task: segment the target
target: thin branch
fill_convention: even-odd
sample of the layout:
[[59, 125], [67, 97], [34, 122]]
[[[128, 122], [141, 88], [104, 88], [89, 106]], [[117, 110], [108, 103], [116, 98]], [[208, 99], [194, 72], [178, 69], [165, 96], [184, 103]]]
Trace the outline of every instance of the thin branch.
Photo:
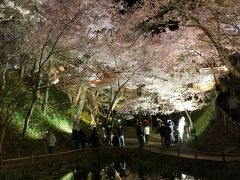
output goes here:
[[6, 72], [8, 68], [8, 62], [7, 62], [2, 74], [2, 80], [3, 82], [2, 87], [2, 91], [4, 91], [5, 90], [6, 80], [5, 78]]
[[50, 29], [49, 29], [46, 39], [42, 48], [41, 47], [41, 51], [39, 63], [39, 68], [42, 62], [44, 51], [45, 47], [46, 48], [50, 41], [49, 40], [50, 33]]
[[112, 110], [112, 107], [116, 99], [118, 94], [123, 87], [129, 82], [130, 78], [128, 79], [119, 87], [114, 96], [113, 100], [112, 100], [109, 108], [107, 113], [106, 122]]
[[40, 71], [43, 66], [48, 60], [51, 56], [59, 40], [66, 29], [76, 18], [79, 14], [80, 13], [76, 13], [74, 17], [66, 23], [58, 35], [55, 41], [52, 46], [50, 51], [48, 55], [42, 63], [39, 68]]
[[14, 18], [14, 14], [13, 14], [8, 18], [4, 18], [0, 19], [0, 23], [2, 23], [8, 21], [14, 21], [13, 16]]

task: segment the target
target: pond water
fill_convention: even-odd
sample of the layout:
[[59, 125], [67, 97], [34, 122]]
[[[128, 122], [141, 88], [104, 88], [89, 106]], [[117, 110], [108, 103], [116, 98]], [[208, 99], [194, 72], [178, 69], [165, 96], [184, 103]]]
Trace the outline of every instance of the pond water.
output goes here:
[[69, 162], [55, 163], [46, 164], [46, 166], [28, 168], [1, 174], [0, 175], [0, 179], [9, 180], [15, 179], [20, 180], [53, 180], [57, 179], [64, 180], [216, 180], [240, 180], [240, 163], [238, 162], [229, 163], [200, 161], [181, 159], [165, 156], [154, 155], [147, 153], [143, 153], [136, 157], [128, 158], [124, 158], [112, 159], [110, 156], [107, 161], [106, 158], [81, 159], [83, 160], [76, 159]]
[[205, 179], [202, 177], [198, 177], [191, 175], [186, 174], [179, 172], [173, 172], [159, 169], [154, 172], [154, 173], [146, 171], [143, 165], [139, 164], [134, 164], [134, 167], [131, 166], [133, 162], [129, 163], [125, 162], [127, 161], [116, 161], [114, 162], [110, 162], [101, 164], [97, 163], [93, 163], [88, 165], [89, 166], [77, 166], [67, 173], [60, 178], [62, 180], [163, 180], [161, 179], [168, 180], [186, 180]]
[[200, 162], [190, 161], [181, 160], [177, 162], [176, 159], [161, 157], [160, 161], [158, 158], [149, 160], [148, 162], [147, 158], [141, 160], [137, 159], [131, 159], [119, 160], [104, 162], [100, 162], [88, 163], [86, 167], [81, 165], [73, 167], [72, 169], [61, 176], [60, 180], [126, 180], [235, 180], [239, 180], [240, 176], [239, 165], [233, 164], [226, 164], [207, 162]]

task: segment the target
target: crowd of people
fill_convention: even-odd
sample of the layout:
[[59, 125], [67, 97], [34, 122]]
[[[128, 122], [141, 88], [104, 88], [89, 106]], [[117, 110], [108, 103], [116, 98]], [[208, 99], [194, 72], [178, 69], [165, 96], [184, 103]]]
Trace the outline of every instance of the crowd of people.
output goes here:
[[[179, 142], [182, 143], [187, 139], [189, 138], [189, 133], [188, 129], [186, 125], [185, 118], [183, 115], [180, 119], [179, 118], [177, 129], [174, 125], [174, 122], [170, 119], [164, 120], [158, 119], [158, 122], [157, 133], [159, 133], [162, 146], [168, 148]], [[137, 121], [136, 126], [136, 134], [138, 139], [139, 145], [140, 148], [144, 147], [144, 145], [149, 143], [149, 138], [151, 130], [151, 126], [150, 121], [149, 121], [145, 119], [144, 121]]]
[[149, 143], [150, 127], [150, 123], [149, 121], [145, 119], [142, 123], [142, 121], [137, 121], [136, 128], [136, 134], [138, 139], [139, 145], [141, 148], [145, 145], [143, 144]]
[[[125, 147], [125, 129], [123, 125], [119, 124], [113, 127], [111, 124], [104, 126], [101, 124], [97, 126], [89, 124], [87, 128], [73, 129], [71, 139], [74, 150], [80, 149], [84, 150], [88, 144], [88, 148], [92, 148], [95, 149], [102, 146]], [[179, 119], [179, 125], [177, 129], [174, 125], [174, 123], [171, 119], [165, 120], [158, 120], [158, 126], [155, 133], [159, 133], [161, 141], [162, 146], [168, 148], [178, 142], [178, 141], [183, 142], [183, 134], [185, 130], [185, 120], [184, 116]], [[152, 125], [150, 121], [146, 119], [142, 121], [137, 121], [135, 127], [137, 140], [141, 149], [144, 145], [150, 143], [150, 136], [152, 129]], [[49, 154], [53, 153], [53, 150], [56, 142], [56, 138], [54, 134], [49, 130], [44, 134], [43, 138], [45, 146]]]
[[116, 147], [123, 147], [125, 146], [124, 129], [122, 125], [120, 125], [115, 128], [113, 128], [110, 124], [105, 127], [100, 125], [98, 127], [95, 125], [92, 126], [89, 124], [88, 128], [85, 133], [83, 129], [78, 130], [74, 129], [72, 135], [72, 142], [75, 149], [85, 149], [85, 144], [88, 144], [88, 147], [91, 148], [96, 148], [100, 146], [101, 145], [110, 145]]

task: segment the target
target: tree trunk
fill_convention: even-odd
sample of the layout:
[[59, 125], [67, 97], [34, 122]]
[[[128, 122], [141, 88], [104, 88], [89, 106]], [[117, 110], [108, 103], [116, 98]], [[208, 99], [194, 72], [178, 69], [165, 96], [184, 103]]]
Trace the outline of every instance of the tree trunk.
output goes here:
[[78, 91], [77, 89], [77, 91], [76, 95], [73, 97], [72, 106], [72, 107], [76, 107], [79, 101], [81, 93], [81, 88], [82, 88], [80, 84]]
[[52, 67], [52, 63], [51, 58], [48, 63], [48, 66], [47, 79], [48, 77], [47, 82], [47, 86], [45, 90], [43, 100], [41, 110], [42, 108], [43, 114], [46, 114], [47, 107], [48, 103], [49, 93], [49, 88], [50, 84], [49, 80], [51, 76], [51, 71], [50, 71]]
[[44, 97], [43, 96], [43, 101], [41, 109], [42, 109], [44, 116], [46, 113], [48, 102], [49, 94], [49, 83], [46, 85], [48, 86], [45, 90]]
[[3, 121], [0, 126], [0, 155], [3, 151], [3, 145], [6, 132], [7, 128], [7, 119], [2, 116], [2, 121]]
[[[36, 78], [35, 82], [37, 82], [32, 85], [32, 101], [28, 111], [25, 117], [23, 130], [22, 135], [23, 139], [26, 135], [30, 119], [32, 115], [33, 109], [34, 111], [35, 105], [37, 100], [40, 95], [40, 84], [42, 80], [41, 77], [42, 79], [41, 72], [41, 68], [39, 67]], [[32, 73], [31, 73], [33, 80], [34, 78], [34, 73], [33, 73], [35, 68], [35, 64], [33, 68], [32, 69]]]
[[5, 123], [1, 126], [0, 131], [1, 129], [0, 134], [0, 155], [3, 151], [3, 145], [6, 132], [7, 127], [7, 123]]
[[30, 119], [32, 115], [33, 110], [34, 110], [37, 98], [37, 95], [35, 94], [34, 93], [30, 107], [27, 113], [24, 121], [24, 125], [22, 135], [23, 139], [26, 135], [26, 134], [28, 127]]
[[110, 116], [113, 109], [113, 106], [117, 97], [117, 96], [120, 91], [127, 83], [130, 79], [128, 79], [120, 86], [119, 86], [118, 90], [117, 90], [111, 103], [110, 102], [110, 107], [109, 107], [105, 121], [106, 123], [107, 121], [109, 116]]
[[73, 129], [76, 127], [77, 123], [77, 121], [81, 116], [82, 111], [84, 106], [85, 96], [86, 95], [85, 90], [85, 81], [82, 81], [79, 90], [80, 88], [81, 95], [80, 93], [79, 104], [77, 114], [77, 116], [74, 124]]
[[[0, 120], [1, 121], [0, 124], [0, 154], [2, 153], [3, 147], [4, 138], [6, 133], [7, 125], [7, 117], [5, 113], [4, 112], [4, 104], [1, 104], [0, 115], [1, 115]], [[2, 85], [0, 91], [0, 97], [3, 98], [4, 98], [4, 93], [6, 85], [6, 75], [8, 63], [8, 61], [2, 73]]]
[[8, 65], [8, 61], [2, 73], [2, 84], [1, 91], [3, 92], [5, 90], [6, 82], [6, 74]]
[[36, 98], [41, 98], [40, 85], [42, 82], [42, 76], [39, 72], [39, 76], [38, 76], [36, 84], [34, 90], [36, 92], [35, 96], [36, 94]]
[[20, 75], [20, 79], [22, 82], [24, 75], [25, 71], [25, 67], [24, 62], [21, 62], [20, 65], [20, 70], [19, 71]]

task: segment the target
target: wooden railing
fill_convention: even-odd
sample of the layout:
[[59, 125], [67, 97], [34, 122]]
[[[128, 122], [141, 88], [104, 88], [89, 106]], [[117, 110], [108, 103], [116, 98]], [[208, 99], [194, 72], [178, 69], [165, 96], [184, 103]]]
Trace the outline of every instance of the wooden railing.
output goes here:
[[[94, 155], [98, 154], [102, 157], [104, 153], [107, 158], [113, 158], [114, 155], [119, 157], [132, 158], [133, 154], [140, 150], [138, 145], [128, 146], [123, 148], [107, 147], [103, 147], [95, 149], [77, 150], [62, 152], [52, 154], [40, 155], [36, 155], [32, 154], [31, 156], [19, 158], [9, 159], [4, 159], [0, 160], [0, 170], [13, 169], [25, 167], [45, 165], [48, 163], [54, 163], [70, 161], [75, 160], [81, 160], [81, 158], [86, 158], [86, 155]], [[236, 154], [220, 152], [216, 153], [210, 152], [202, 152], [195, 149], [181, 149], [181, 146], [169, 148], [164, 148], [159, 145], [147, 145], [142, 149], [152, 153], [166, 155], [181, 158], [196, 160], [202, 160], [220, 162], [227, 162], [240, 161], [240, 154]]]
[[196, 160], [217, 161], [215, 162], [227, 162], [240, 161], [240, 154], [227, 153], [223, 152], [205, 152], [199, 151], [196, 149], [181, 149], [180, 147], [165, 149], [167, 148], [161, 148], [154, 146], [149, 146], [146, 150], [150, 151], [150, 152], [162, 154], [176, 157], [181, 158]]
[[112, 157], [116, 156], [121, 157], [123, 153], [126, 157], [131, 156], [134, 150], [135, 152], [137, 147], [139, 146], [131, 146], [123, 148], [119, 148], [111, 147], [107, 146], [109, 147], [93, 148], [87, 148], [84, 150], [70, 150], [72, 151], [59, 152], [51, 154], [35, 155], [33, 154], [30, 156], [18, 158], [6, 159], [0, 159], [0, 170], [18, 168], [26, 166], [41, 165], [45, 164], [49, 162], [61, 162], [74, 160], [78, 159], [78, 160], [86, 158], [87, 154], [92, 156], [98, 154], [102, 155], [104, 154], [107, 156]]
[[[215, 121], [219, 122], [222, 126], [224, 126], [230, 130], [228, 131], [235, 133], [235, 135], [239, 137], [240, 139], [240, 123], [236, 121], [233, 121], [232, 119], [226, 112], [216, 105], [215, 106]], [[240, 117], [239, 118], [240, 120]]]

